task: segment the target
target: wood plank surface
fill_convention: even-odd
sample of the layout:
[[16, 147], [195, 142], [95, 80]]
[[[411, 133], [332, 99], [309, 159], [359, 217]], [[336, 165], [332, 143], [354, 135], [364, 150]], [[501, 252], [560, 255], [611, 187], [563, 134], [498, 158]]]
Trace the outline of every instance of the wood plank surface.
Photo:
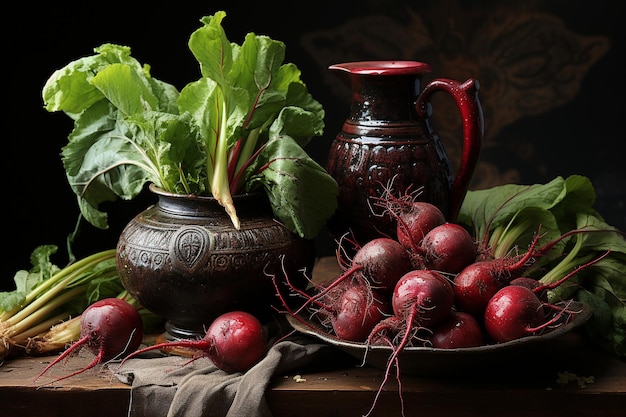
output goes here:
[[[622, 416], [626, 407], [626, 363], [593, 347], [579, 332], [573, 332], [560, 339], [541, 355], [534, 353], [502, 367], [485, 366], [481, 371], [450, 373], [439, 376], [401, 375], [402, 401], [394, 373], [389, 377], [370, 417], [400, 416], [402, 402], [408, 416], [565, 416], [569, 417], [599, 415], [605, 417]], [[64, 362], [35, 382], [33, 380], [55, 356], [14, 358], [0, 365], [0, 417], [107, 417], [127, 417], [131, 387], [122, 383], [107, 370], [99, 366], [56, 384], [46, 385], [55, 378], [81, 368], [92, 360], [88, 354], [80, 354]], [[337, 363], [328, 364], [328, 369], [307, 369], [273, 377], [266, 398], [274, 417], [312, 417], [361, 416], [369, 410], [384, 376], [383, 370], [361, 365], [356, 359], [337, 350]], [[313, 278], [330, 277], [340, 272], [333, 258], [323, 258], [316, 266]]]

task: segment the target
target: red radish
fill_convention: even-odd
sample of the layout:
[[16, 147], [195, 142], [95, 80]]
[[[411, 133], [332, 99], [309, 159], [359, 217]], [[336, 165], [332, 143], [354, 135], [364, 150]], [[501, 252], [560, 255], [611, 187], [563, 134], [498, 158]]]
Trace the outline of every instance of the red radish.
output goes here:
[[194, 340], [179, 340], [157, 344], [138, 350], [126, 357], [122, 363], [135, 356], [154, 349], [165, 349], [177, 347], [196, 349], [201, 353], [192, 360], [205, 356], [209, 358], [215, 366], [227, 373], [245, 372], [257, 363], [265, 356], [267, 347], [267, 336], [260, 321], [252, 314], [242, 311], [231, 311], [221, 315], [212, 322], [203, 338]]
[[432, 330], [432, 335], [428, 337], [433, 347], [438, 348], [449, 349], [464, 348], [480, 346], [484, 344], [484, 338], [483, 331], [477, 319], [473, 316], [467, 313], [453, 310], [449, 316], [440, 324]]
[[95, 302], [85, 309], [81, 316], [81, 337], [45, 368], [35, 379], [36, 380], [62, 360], [84, 348], [96, 355], [91, 363], [85, 367], [68, 375], [55, 379], [55, 382], [74, 376], [94, 367], [100, 363], [120, 358], [136, 350], [141, 344], [143, 337], [143, 323], [141, 317], [136, 308], [124, 300], [117, 298], [107, 298]]
[[420, 245], [424, 257], [425, 267], [429, 269], [448, 273], [455, 274], [462, 270], [466, 266], [474, 262], [477, 256], [477, 246], [472, 236], [466, 229], [459, 225], [454, 223], [445, 223], [430, 230], [424, 237]]

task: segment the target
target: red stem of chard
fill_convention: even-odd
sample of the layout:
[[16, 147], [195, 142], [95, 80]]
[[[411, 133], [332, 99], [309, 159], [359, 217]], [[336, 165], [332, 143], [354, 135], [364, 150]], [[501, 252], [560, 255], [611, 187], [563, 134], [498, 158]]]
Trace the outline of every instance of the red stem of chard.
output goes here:
[[255, 160], [267, 144], [264, 144], [258, 148], [245, 162], [241, 167], [235, 174], [232, 180], [231, 184], [232, 194], [236, 194], [241, 186], [241, 179], [245, 171], [250, 164]]

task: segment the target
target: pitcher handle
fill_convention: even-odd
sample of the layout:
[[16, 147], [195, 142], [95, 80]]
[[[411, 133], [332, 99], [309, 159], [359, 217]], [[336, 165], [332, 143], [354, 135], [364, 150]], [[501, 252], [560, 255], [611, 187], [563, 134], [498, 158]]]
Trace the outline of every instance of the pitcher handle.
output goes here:
[[484, 131], [484, 122], [482, 108], [478, 98], [479, 82], [473, 78], [461, 83], [452, 79], [439, 78], [433, 80], [426, 85], [417, 99], [415, 105], [419, 117], [426, 118], [430, 116], [430, 98], [433, 93], [440, 90], [447, 92], [453, 97], [460, 112], [463, 122], [463, 150], [460, 165], [453, 182], [451, 186], [450, 205], [448, 216], [448, 221], [452, 222], [456, 219], [472, 178], [481, 150]]

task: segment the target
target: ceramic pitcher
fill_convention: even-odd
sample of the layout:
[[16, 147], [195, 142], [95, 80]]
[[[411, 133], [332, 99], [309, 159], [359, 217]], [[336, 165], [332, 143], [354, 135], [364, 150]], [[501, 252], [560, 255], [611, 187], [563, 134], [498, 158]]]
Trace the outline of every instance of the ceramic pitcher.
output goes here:
[[[381, 235], [395, 236], [395, 222], [392, 216], [375, 212], [372, 206], [372, 198], [380, 197], [386, 192], [398, 196], [410, 193], [418, 200], [430, 202], [440, 208], [448, 221], [454, 221], [467, 191], [480, 153], [483, 134], [483, 113], [478, 97], [479, 83], [474, 78], [463, 82], [437, 77], [422, 87], [422, 76], [432, 70], [427, 63], [413, 61], [363, 61], [336, 64], [329, 67], [352, 92], [349, 114], [341, 129], [334, 139], [329, 150], [326, 168], [339, 184], [339, 208], [329, 223], [331, 234], [338, 238], [348, 232], [361, 244]], [[456, 103], [463, 124], [463, 150], [459, 166], [453, 167], [441, 141], [429, 119], [433, 110], [430, 102], [433, 94], [439, 91], [450, 94]]]

